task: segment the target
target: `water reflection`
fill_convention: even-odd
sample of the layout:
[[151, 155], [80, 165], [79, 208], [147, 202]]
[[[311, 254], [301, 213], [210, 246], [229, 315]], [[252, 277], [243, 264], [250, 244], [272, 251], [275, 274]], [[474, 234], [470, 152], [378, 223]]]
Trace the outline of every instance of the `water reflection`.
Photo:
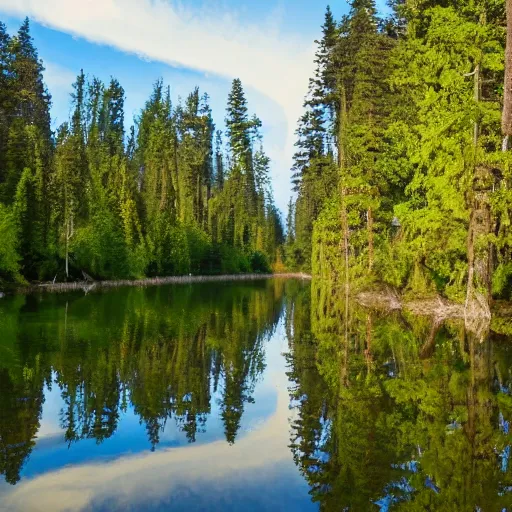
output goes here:
[[284, 282], [276, 281], [245, 285], [219, 285], [181, 286], [141, 290], [127, 289], [85, 297], [79, 294], [17, 297], [0, 305], [0, 324], [2, 328], [0, 376], [0, 472], [11, 485], [19, 481], [21, 471], [35, 445], [45, 398], [57, 389], [62, 403], [56, 420], [68, 446], [91, 438], [99, 444], [112, 437], [118, 429], [120, 415], [130, 409], [146, 430], [147, 444], [154, 451], [168, 422], [173, 420], [190, 443], [203, 433], [214, 400], [227, 443], [235, 443], [246, 403], [251, 403], [255, 385], [265, 366], [263, 343], [274, 331], [281, 313]]
[[325, 510], [365, 511], [369, 510], [506, 511], [512, 502], [512, 472], [509, 461], [511, 440], [509, 426], [512, 416], [512, 349], [511, 340], [494, 330], [483, 339], [481, 329], [477, 335], [466, 331], [462, 322], [396, 315], [385, 315], [350, 305], [347, 319], [344, 301], [328, 290], [313, 286], [312, 293], [299, 296], [288, 322], [288, 330], [293, 341], [293, 350], [290, 357], [291, 375], [295, 385], [291, 391], [299, 417], [293, 425], [292, 448], [295, 460], [309, 484], [312, 498]]
[[120, 290], [105, 293], [18, 297], [0, 302], [0, 472], [7, 482], [0, 484], [0, 504], [8, 510], [225, 510], [469, 511], [512, 511], [512, 473], [510, 457], [512, 408], [512, 323], [505, 317], [495, 317], [490, 328], [467, 331], [463, 322], [394, 313], [390, 315], [348, 304], [333, 290], [314, 282], [311, 287], [294, 281], [271, 280], [244, 284], [215, 284]]

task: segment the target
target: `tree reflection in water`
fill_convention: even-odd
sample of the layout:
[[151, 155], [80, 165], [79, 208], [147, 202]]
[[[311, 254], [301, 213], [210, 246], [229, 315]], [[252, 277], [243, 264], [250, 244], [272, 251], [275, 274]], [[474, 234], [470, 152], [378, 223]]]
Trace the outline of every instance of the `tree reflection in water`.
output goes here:
[[264, 343], [272, 333], [281, 314], [284, 280], [272, 280], [233, 286], [220, 283], [202, 285], [120, 290], [86, 296], [75, 294], [16, 297], [0, 304], [0, 322], [2, 329], [0, 368], [0, 472], [11, 485], [19, 481], [21, 469], [32, 451], [40, 425], [45, 387], [57, 386], [64, 403], [60, 416], [60, 423], [69, 446], [83, 439], [92, 438], [101, 443], [116, 433], [121, 413], [131, 407], [146, 429], [149, 446], [154, 450], [168, 421], [173, 419], [191, 443], [205, 430], [206, 419], [211, 413], [212, 393], [221, 398], [219, 403], [226, 441], [235, 443], [246, 402], [251, 402], [255, 384], [265, 366]]
[[[292, 426], [291, 448], [296, 463], [309, 483], [313, 500], [319, 503], [322, 510], [341, 510], [360, 511], [377, 510], [496, 511], [508, 510], [512, 502], [512, 472], [509, 461], [511, 443], [509, 425], [512, 418], [512, 346], [497, 322], [485, 337], [465, 331], [463, 322], [434, 320], [398, 314], [386, 315], [350, 304], [348, 319], [344, 301], [315, 283], [311, 293], [299, 293], [286, 320], [290, 346], [289, 363], [292, 385], [290, 392], [297, 416]], [[345, 326], [349, 334], [345, 342]]]
[[98, 444], [116, 434], [124, 411], [130, 408], [145, 427], [148, 447], [155, 450], [168, 421], [173, 421], [191, 444], [205, 432], [207, 419], [215, 413], [220, 418], [227, 443], [236, 443], [244, 411], [265, 368], [265, 343], [282, 317], [288, 343], [287, 363], [291, 405], [290, 452], [310, 488], [311, 497], [323, 510], [378, 511], [398, 510], [481, 511], [507, 510], [512, 502], [509, 423], [512, 419], [512, 351], [510, 321], [495, 319], [487, 335], [467, 333], [462, 321], [437, 321], [405, 314], [385, 314], [348, 304], [326, 285], [274, 280], [234, 285], [203, 285], [117, 290], [106, 293], [16, 297], [0, 303], [1, 338], [0, 343], [0, 472], [14, 485], [34, 448], [47, 387], [58, 391], [63, 404], [59, 420], [70, 448], [83, 439], [95, 439]]

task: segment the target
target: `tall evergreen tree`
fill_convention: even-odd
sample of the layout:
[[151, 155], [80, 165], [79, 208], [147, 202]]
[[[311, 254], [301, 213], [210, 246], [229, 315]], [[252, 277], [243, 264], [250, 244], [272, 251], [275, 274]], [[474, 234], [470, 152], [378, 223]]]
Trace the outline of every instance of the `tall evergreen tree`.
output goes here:
[[279, 218], [268, 182], [269, 162], [262, 147], [261, 122], [255, 114], [250, 118], [241, 82], [235, 79], [228, 103], [228, 136], [229, 158], [225, 159], [221, 132], [216, 133], [208, 95], [199, 93], [198, 87], [182, 102], [172, 105], [170, 89], [159, 80], [125, 141], [124, 89], [114, 77], [106, 86], [97, 78], [88, 79], [82, 69], [73, 85], [71, 118], [60, 127], [54, 140], [50, 128], [50, 99], [43, 82], [43, 66], [38, 57], [26, 19], [16, 36], [11, 38], [0, 23], [0, 198], [0, 208], [5, 218], [0, 227], [6, 241], [5, 250], [0, 252], [0, 279], [56, 279], [141, 277], [145, 275], [268, 270], [268, 264], [275, 259], [277, 245], [281, 243]]
[[222, 132], [217, 129], [215, 137], [215, 185], [217, 190], [220, 191], [223, 189], [225, 176], [224, 159], [223, 149]]

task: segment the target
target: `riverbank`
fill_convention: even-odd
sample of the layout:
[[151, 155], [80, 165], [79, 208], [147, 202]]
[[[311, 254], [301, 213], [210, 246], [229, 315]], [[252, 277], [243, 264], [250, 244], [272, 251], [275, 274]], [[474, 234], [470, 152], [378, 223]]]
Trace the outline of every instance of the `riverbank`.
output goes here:
[[87, 293], [95, 289], [101, 289], [123, 287], [143, 287], [156, 286], [170, 284], [182, 284], [206, 282], [216, 282], [260, 280], [272, 278], [289, 279], [301, 279], [310, 280], [312, 276], [302, 273], [256, 274], [238, 274], [189, 276], [174, 276], [147, 278], [136, 280], [118, 280], [96, 281], [80, 281], [64, 283], [51, 283], [33, 284], [22, 286], [16, 286], [11, 289], [0, 291], [0, 293], [10, 292], [17, 293], [32, 293], [40, 291], [55, 293], [77, 290], [82, 290]]

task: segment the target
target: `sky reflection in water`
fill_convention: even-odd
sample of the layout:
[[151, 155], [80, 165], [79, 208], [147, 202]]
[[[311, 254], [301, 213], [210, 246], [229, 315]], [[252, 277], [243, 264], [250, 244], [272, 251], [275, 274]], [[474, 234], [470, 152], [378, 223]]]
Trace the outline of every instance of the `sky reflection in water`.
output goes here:
[[512, 510], [512, 476], [510, 464], [512, 405], [512, 350], [506, 321], [495, 321], [482, 341], [467, 333], [457, 321], [438, 323], [427, 318], [387, 315], [350, 305], [350, 320], [346, 331], [343, 300], [319, 285], [275, 279], [249, 283], [204, 284], [141, 289], [124, 289], [86, 295], [78, 293], [10, 298], [0, 302], [0, 474], [0, 511], [243, 510], [305, 510], [396, 511], [435, 510], [480, 511]]

